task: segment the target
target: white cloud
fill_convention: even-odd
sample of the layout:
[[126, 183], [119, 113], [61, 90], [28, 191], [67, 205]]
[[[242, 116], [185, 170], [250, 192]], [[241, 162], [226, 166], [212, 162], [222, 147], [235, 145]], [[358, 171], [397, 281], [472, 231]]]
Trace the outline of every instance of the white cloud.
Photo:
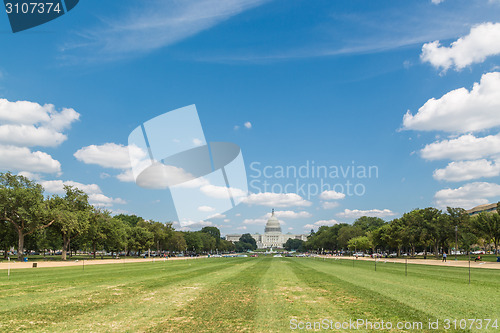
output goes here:
[[122, 182], [135, 182], [135, 179], [133, 173], [131, 169], [126, 169], [121, 173], [117, 175], [116, 174], [116, 178]]
[[236, 131], [239, 130], [240, 127], [237, 125], [236, 125], [232, 128]]
[[37, 103], [26, 101], [21, 101], [11, 102], [6, 99], [0, 98], [0, 169], [15, 171], [50, 173], [60, 173], [61, 169], [60, 163], [52, 158], [49, 154], [39, 151], [31, 151], [28, 147], [38, 146], [45, 147], [56, 147], [66, 140], [67, 136], [61, 132], [69, 127], [73, 122], [79, 119], [79, 115], [75, 110], [64, 108], [58, 112], [53, 105], [49, 104], [41, 105]]
[[340, 204], [338, 202], [334, 202], [324, 201], [325, 202], [321, 202], [321, 207], [326, 210], [335, 208], [339, 206]]
[[101, 145], [91, 145], [80, 149], [73, 154], [78, 160], [88, 164], [95, 164], [105, 168], [122, 169], [131, 169], [131, 159], [137, 161], [143, 160], [148, 154], [135, 145], [128, 146], [112, 143], [106, 143]]
[[74, 109], [64, 108], [60, 111], [56, 111], [55, 106], [50, 104], [41, 105], [37, 103], [26, 101], [21, 101], [11, 102], [6, 99], [0, 99], [0, 121], [4, 124], [29, 125], [37, 125], [55, 130], [56, 131], [60, 131], [70, 127], [71, 123], [79, 119], [79, 114]]
[[25, 147], [37, 146], [56, 147], [66, 140], [67, 136], [60, 131], [70, 127], [71, 123], [79, 119], [79, 115], [75, 110], [65, 108], [58, 112], [52, 104], [41, 105], [37, 103], [26, 101], [11, 102], [5, 99], [0, 99], [0, 133], [0, 143], [3, 144]]
[[494, 177], [500, 175], [500, 161], [492, 162], [482, 158], [481, 160], [452, 162], [445, 168], [435, 170], [433, 176], [436, 180], [455, 181], [464, 181], [486, 177]]
[[8, 125], [0, 125], [0, 142], [5, 144], [29, 147], [33, 146], [54, 147], [58, 146], [67, 139], [67, 136], [50, 128], [44, 127], [37, 127], [33, 125], [14, 125], [10, 124]]
[[436, 5], [441, 3], [445, 1], [446, 0], [431, 0], [433, 4], [437, 4]]
[[[286, 211], [275, 211], [274, 213], [277, 218], [290, 219], [307, 218], [312, 217], [312, 214], [308, 212], [304, 211], [297, 212], [288, 210]], [[269, 218], [271, 217], [271, 213], [267, 213], [264, 217]]]
[[244, 191], [240, 189], [232, 187], [229, 188], [224, 186], [218, 186], [210, 184], [206, 185], [201, 186], [200, 191], [204, 194], [210, 197], [214, 198], [223, 199], [228, 197], [229, 195], [229, 191], [227, 190], [230, 190], [232, 197], [235, 198], [245, 197], [247, 193]]
[[464, 133], [484, 130], [500, 126], [500, 72], [485, 73], [481, 78], [480, 83], [475, 83], [470, 93], [466, 88], [457, 89], [449, 92], [439, 99], [430, 99], [418, 110], [417, 114], [413, 115], [408, 110], [403, 119], [403, 129], [410, 130], [432, 131], [434, 130], [455, 133]]
[[203, 143], [203, 141], [197, 138], [194, 138], [192, 141], [195, 146], [201, 146]]
[[114, 204], [126, 204], [126, 201], [120, 198], [112, 198], [107, 196], [103, 194], [101, 188], [96, 184], [85, 184], [73, 181], [51, 180], [46, 181], [41, 181], [39, 182], [44, 188], [48, 193], [59, 194], [65, 194], [64, 185], [72, 186], [88, 194], [90, 203], [97, 206], [104, 206], [108, 207]]
[[483, 62], [487, 57], [500, 54], [500, 23], [482, 23], [471, 28], [470, 33], [466, 36], [460, 38], [452, 43], [450, 47], [441, 46], [439, 41], [423, 44], [421, 58], [423, 62], [428, 62], [436, 68], [441, 68], [445, 71], [454, 66], [456, 70], [460, 70], [472, 64]]
[[[281, 225], [287, 224], [281, 219], [291, 219], [308, 218], [313, 217], [311, 213], [304, 211], [296, 212], [288, 210], [286, 211], [275, 211], [274, 213], [278, 220]], [[265, 225], [270, 217], [271, 217], [271, 213], [266, 213], [265, 215], [258, 218], [252, 219], [245, 219], [242, 224], [261, 225]]]
[[217, 214], [214, 214], [208, 217], [207, 219], [225, 219], [226, 217], [226, 215], [219, 213], [215, 213]]
[[345, 218], [358, 218], [363, 216], [378, 217], [380, 218], [397, 215], [395, 213], [388, 209], [378, 210], [380, 209], [364, 210], [360, 210], [354, 209], [356, 210], [345, 209], [343, 213], [338, 213], [337, 216]]
[[90, 194], [89, 197], [89, 203], [90, 203], [97, 206], [101, 206], [108, 207], [113, 205], [114, 204], [126, 204], [126, 201], [120, 198], [112, 198], [100, 193], [96, 193], [98, 194]]
[[262, 193], [253, 193], [243, 200], [243, 201], [249, 205], [260, 205], [270, 207], [292, 207], [296, 206], [301, 207], [306, 207], [311, 206], [311, 202], [304, 199], [297, 194], [293, 193], [276, 193], [264, 192]]
[[184, 231], [197, 230], [207, 226], [214, 226], [221, 227], [216, 225], [215, 225], [210, 221], [204, 221], [202, 220], [200, 221], [184, 220], [179, 222], [180, 228], [181, 226], [180, 230]]
[[452, 160], [471, 160], [500, 154], [500, 134], [483, 137], [476, 137], [471, 134], [467, 134], [454, 139], [440, 141], [426, 145], [420, 152], [422, 158], [429, 160], [449, 159]]
[[65, 193], [64, 189], [64, 185], [72, 186], [88, 194], [88, 195], [93, 194], [98, 194], [102, 193], [100, 187], [96, 184], [84, 184], [77, 182], [72, 181], [53, 180], [41, 181], [40, 183], [48, 193], [61, 194]]
[[34, 173], [26, 171], [22, 171], [17, 174], [19, 175], [34, 181], [37, 181], [43, 178], [42, 177], [40, 174], [36, 173]]
[[103, 172], [101, 172], [100, 175], [99, 175], [101, 179], [105, 179], [111, 177], [111, 175], [107, 173]]
[[477, 205], [489, 203], [491, 201], [496, 202], [500, 197], [500, 186], [499, 184], [484, 182], [473, 182], [452, 190], [449, 188], [440, 190], [435, 195], [435, 202], [438, 207], [443, 208], [448, 206], [453, 207], [460, 207], [469, 209]]
[[247, 129], [251, 129], [252, 127], [252, 126], [251, 122], [248, 121], [244, 123], [244, 125]]
[[103, 60], [103, 55], [116, 56], [131, 55], [144, 53], [174, 44], [182, 40], [214, 26], [248, 9], [261, 5], [266, 0], [188, 0], [178, 1], [156, 0], [150, 1], [146, 7], [141, 3], [131, 9], [127, 15], [121, 15], [117, 18], [106, 17], [103, 21], [106, 25], [97, 27], [91, 30], [85, 31], [81, 34], [87, 40], [74, 42], [65, 46], [64, 50], [87, 48], [94, 54], [100, 54], [94, 58]]
[[204, 212], [210, 212], [215, 211], [215, 208], [208, 206], [202, 206], [198, 207], [198, 210]]
[[61, 165], [59, 161], [55, 160], [47, 153], [39, 151], [32, 152], [29, 148], [23, 147], [8, 146], [0, 145], [0, 169], [14, 171], [14, 170], [30, 172], [53, 173], [61, 173]]
[[245, 230], [248, 228], [245, 226], [241, 226], [236, 228], [238, 230]]
[[344, 193], [337, 192], [333, 190], [328, 190], [330, 191], [324, 191], [320, 194], [319, 198], [322, 200], [337, 200], [346, 198]]
[[[244, 219], [243, 224], [252, 225], [264, 225], [267, 223], [268, 219], [268, 217], [266, 216], [261, 216], [263, 217], [252, 219]], [[284, 221], [280, 220], [278, 220], [281, 225], [287, 224]]]
[[321, 226], [331, 226], [341, 223], [336, 220], [332, 219], [330, 220], [320, 220], [312, 224], [308, 224], [304, 225], [304, 228], [307, 229], [312, 229], [317, 228]]
[[184, 188], [201, 188], [201, 187], [206, 185], [210, 185], [210, 183], [206, 178], [202, 177], [198, 177], [198, 178], [193, 179], [182, 183], [175, 186], [175, 187]]
[[[136, 180], [137, 184], [142, 187], [152, 189], [164, 189], [175, 184], [181, 184], [193, 180], [194, 176], [187, 172], [181, 168], [157, 162], [148, 167]], [[126, 172], [116, 176], [121, 180], [125, 180], [131, 175]]]
[[265, 216], [263, 217], [252, 219], [244, 219], [243, 224], [258, 225], [264, 225], [266, 224], [268, 219]]

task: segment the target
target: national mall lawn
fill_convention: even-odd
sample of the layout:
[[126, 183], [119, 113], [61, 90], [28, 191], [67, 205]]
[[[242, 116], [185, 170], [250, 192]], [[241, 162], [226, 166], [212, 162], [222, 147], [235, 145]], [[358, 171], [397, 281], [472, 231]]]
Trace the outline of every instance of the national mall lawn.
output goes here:
[[[306, 331], [306, 325], [316, 322], [332, 325], [332, 332], [353, 331], [345, 328], [335, 329], [334, 324], [340, 325], [358, 320], [391, 323], [393, 328], [387, 331], [444, 332], [445, 319], [456, 320], [457, 329], [461, 319], [481, 319], [485, 327], [487, 318], [500, 324], [500, 269], [472, 269], [470, 286], [468, 268], [419, 265], [408, 265], [406, 276], [404, 264], [379, 261], [375, 270], [374, 262], [315, 258], [262, 257], [206, 258], [191, 260], [178, 260], [49, 268], [12, 269], [8, 280], [7, 270], [0, 270], [0, 331], [53, 332], [277, 332]], [[398, 330], [395, 326], [399, 323], [422, 323], [422, 330]], [[469, 329], [469, 321], [466, 329], [459, 332], [498, 332], [495, 328]], [[439, 330], [428, 330], [428, 322], [439, 322]], [[357, 331], [362, 332], [371, 331], [362, 326]]]

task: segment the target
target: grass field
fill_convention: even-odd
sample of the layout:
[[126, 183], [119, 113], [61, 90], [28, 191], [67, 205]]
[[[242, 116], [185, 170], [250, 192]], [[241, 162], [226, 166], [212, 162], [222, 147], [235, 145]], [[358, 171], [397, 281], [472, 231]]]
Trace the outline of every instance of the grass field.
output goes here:
[[[391, 322], [393, 329], [386, 331], [443, 332], [446, 319], [465, 319], [485, 319], [500, 320], [500, 270], [476, 269], [472, 270], [472, 284], [468, 285], [468, 270], [463, 268], [416, 265], [408, 265], [408, 277], [403, 264], [379, 263], [375, 272], [373, 262], [356, 261], [342, 260], [303, 258], [222, 258], [99, 265], [76, 267], [13, 270], [8, 281], [6, 270], [0, 271], [0, 331], [59, 332], [77, 331], [86, 332], [116, 331], [143, 332], [287, 332], [292, 327], [327, 319], [330, 326], [360, 319], [375, 322]], [[422, 322], [422, 330], [397, 330], [397, 322]], [[429, 321], [439, 320], [439, 330], [427, 330]], [[484, 329], [446, 330], [465, 332], [472, 331], [495, 332], [499, 329]], [[372, 331], [361, 326], [356, 332]], [[335, 332], [352, 330], [334, 328]]]

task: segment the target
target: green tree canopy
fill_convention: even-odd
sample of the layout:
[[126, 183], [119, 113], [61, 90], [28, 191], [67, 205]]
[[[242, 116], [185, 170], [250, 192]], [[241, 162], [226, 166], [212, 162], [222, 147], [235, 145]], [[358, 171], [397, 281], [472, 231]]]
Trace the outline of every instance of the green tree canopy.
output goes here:
[[9, 172], [5, 173], [0, 173], [0, 221], [8, 222], [13, 226], [18, 236], [18, 259], [21, 260], [23, 256], [24, 246], [24, 238], [38, 230], [48, 227], [54, 223], [54, 219], [49, 217], [47, 214], [43, 193], [43, 187], [22, 176], [14, 175]]
[[[253, 250], [257, 249], [257, 247], [255, 239], [249, 233], [245, 233], [240, 237], [239, 242], [248, 244], [250, 245], [249, 250]], [[238, 247], [235, 243], [235, 245], [238, 251]]]

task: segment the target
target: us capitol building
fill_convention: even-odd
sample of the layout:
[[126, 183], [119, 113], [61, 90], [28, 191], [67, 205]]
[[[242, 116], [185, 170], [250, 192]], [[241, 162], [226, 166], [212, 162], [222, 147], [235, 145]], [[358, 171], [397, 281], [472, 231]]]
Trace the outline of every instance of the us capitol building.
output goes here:
[[[260, 249], [271, 248], [283, 248], [285, 243], [289, 239], [299, 239], [305, 241], [307, 240], [307, 234], [290, 234], [292, 233], [283, 234], [280, 224], [274, 213], [274, 209], [273, 208], [271, 217], [268, 220], [265, 227], [264, 234], [259, 234], [259, 233], [250, 235], [256, 240], [257, 247]], [[243, 234], [226, 234], [226, 240], [233, 242], [237, 242], [242, 235]]]

